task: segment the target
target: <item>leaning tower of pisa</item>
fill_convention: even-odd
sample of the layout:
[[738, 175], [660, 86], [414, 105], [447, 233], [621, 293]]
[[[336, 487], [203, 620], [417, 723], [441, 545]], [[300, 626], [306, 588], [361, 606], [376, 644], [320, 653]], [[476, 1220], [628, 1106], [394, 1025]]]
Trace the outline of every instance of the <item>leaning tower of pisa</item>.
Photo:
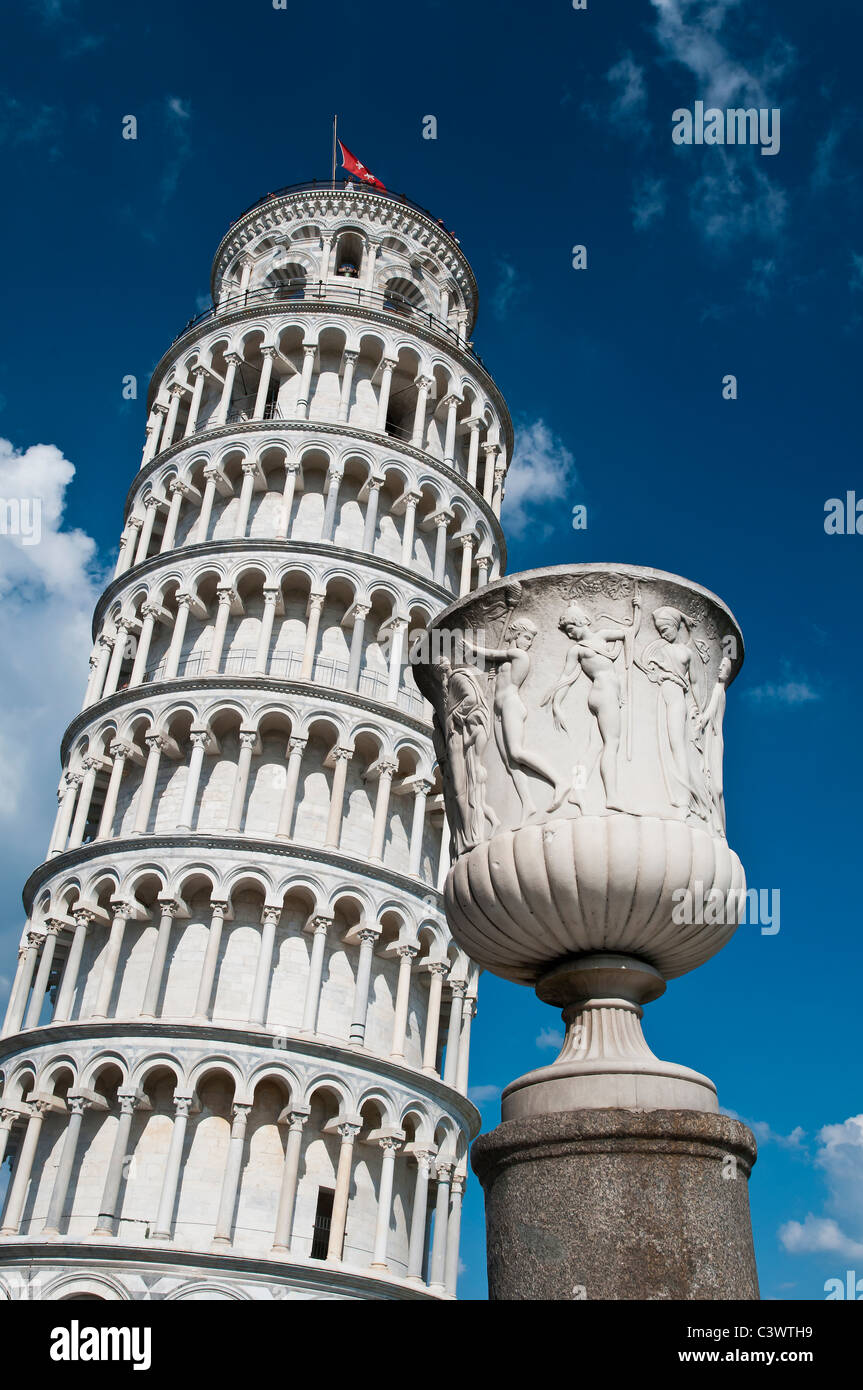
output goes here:
[[454, 235], [411, 201], [359, 185], [302, 184], [265, 197], [229, 227], [212, 264], [213, 304], [176, 337], [153, 373], [144, 457], [129, 491], [116, 572], [97, 605], [87, 695], [63, 737], [57, 815], [47, 854], [24, 888], [26, 923], [0, 1047], [0, 1150], [12, 1164], [0, 1231], [0, 1298], [95, 1299], [452, 1298], [455, 1294], [467, 1146], [479, 1123], [466, 1089], [477, 972], [449, 938], [441, 905], [449, 850], [429, 715], [407, 665], [408, 642], [449, 599], [499, 574], [504, 556], [498, 517], [512, 430], [505, 404], [470, 343], [477, 307], [476, 281]]

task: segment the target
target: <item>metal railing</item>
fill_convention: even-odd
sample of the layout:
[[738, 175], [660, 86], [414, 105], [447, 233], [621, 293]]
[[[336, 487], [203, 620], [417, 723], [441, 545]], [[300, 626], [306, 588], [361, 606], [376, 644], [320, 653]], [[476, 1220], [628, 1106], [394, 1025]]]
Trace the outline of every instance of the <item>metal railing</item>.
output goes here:
[[292, 279], [280, 284], [233, 294], [191, 318], [175, 337], [174, 343], [190, 330], [234, 310], [249, 307], [306, 302], [340, 303], [375, 309], [395, 315], [415, 326], [424, 327], [447, 339], [464, 351], [485, 370], [483, 361], [470, 342], [448, 323], [398, 293], [367, 289], [345, 277], [336, 275], [325, 282], [321, 280]]
[[[331, 688], [347, 688], [349, 664], [321, 654], [316, 659], [310, 681]], [[266, 673], [269, 677], [290, 680], [299, 679], [302, 666], [302, 651], [295, 649], [286, 651], [277, 651], [269, 658]], [[222, 657], [217, 675], [243, 675], [260, 674], [256, 669], [257, 650], [253, 648], [233, 649]], [[389, 680], [386, 674], [365, 670], [360, 673], [356, 693], [383, 703], [387, 702]], [[417, 718], [426, 719], [425, 702], [420, 693], [401, 686], [397, 698], [397, 707]], [[182, 662], [177, 674], [177, 679], [187, 679], [204, 675], [208, 669], [208, 653], [192, 653]], [[145, 671], [144, 682], [156, 682], [163, 679], [167, 659], [163, 659], [158, 665]]]

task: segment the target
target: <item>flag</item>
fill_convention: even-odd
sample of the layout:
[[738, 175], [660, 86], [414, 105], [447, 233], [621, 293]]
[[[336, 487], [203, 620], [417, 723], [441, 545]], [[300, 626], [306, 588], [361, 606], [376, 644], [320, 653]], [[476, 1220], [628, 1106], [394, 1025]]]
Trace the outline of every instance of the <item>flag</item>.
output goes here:
[[370, 172], [342, 143], [338, 141], [342, 156], [342, 166], [348, 171], [364, 182], [372, 185], [387, 192], [385, 185]]

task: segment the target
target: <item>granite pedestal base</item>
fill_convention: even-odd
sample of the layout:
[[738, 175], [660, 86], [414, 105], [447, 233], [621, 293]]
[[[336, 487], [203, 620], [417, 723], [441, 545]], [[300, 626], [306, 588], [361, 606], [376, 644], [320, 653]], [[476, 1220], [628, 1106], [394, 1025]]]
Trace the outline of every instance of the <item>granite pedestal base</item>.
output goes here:
[[508, 1121], [474, 1141], [471, 1163], [485, 1191], [488, 1247], [489, 1292], [491, 1300], [754, 1300], [759, 1298], [748, 1198], [748, 1177], [757, 1155], [752, 1131], [726, 1116], [687, 1110], [584, 1109]]

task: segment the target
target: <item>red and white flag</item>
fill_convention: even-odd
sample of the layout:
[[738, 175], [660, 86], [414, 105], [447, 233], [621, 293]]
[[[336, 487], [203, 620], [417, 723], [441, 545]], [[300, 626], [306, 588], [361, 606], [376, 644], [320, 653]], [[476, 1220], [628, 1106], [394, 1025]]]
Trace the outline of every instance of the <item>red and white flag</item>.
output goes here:
[[377, 178], [344, 146], [342, 142], [338, 141], [342, 156], [342, 166], [348, 171], [364, 182], [386, 191], [385, 185]]

